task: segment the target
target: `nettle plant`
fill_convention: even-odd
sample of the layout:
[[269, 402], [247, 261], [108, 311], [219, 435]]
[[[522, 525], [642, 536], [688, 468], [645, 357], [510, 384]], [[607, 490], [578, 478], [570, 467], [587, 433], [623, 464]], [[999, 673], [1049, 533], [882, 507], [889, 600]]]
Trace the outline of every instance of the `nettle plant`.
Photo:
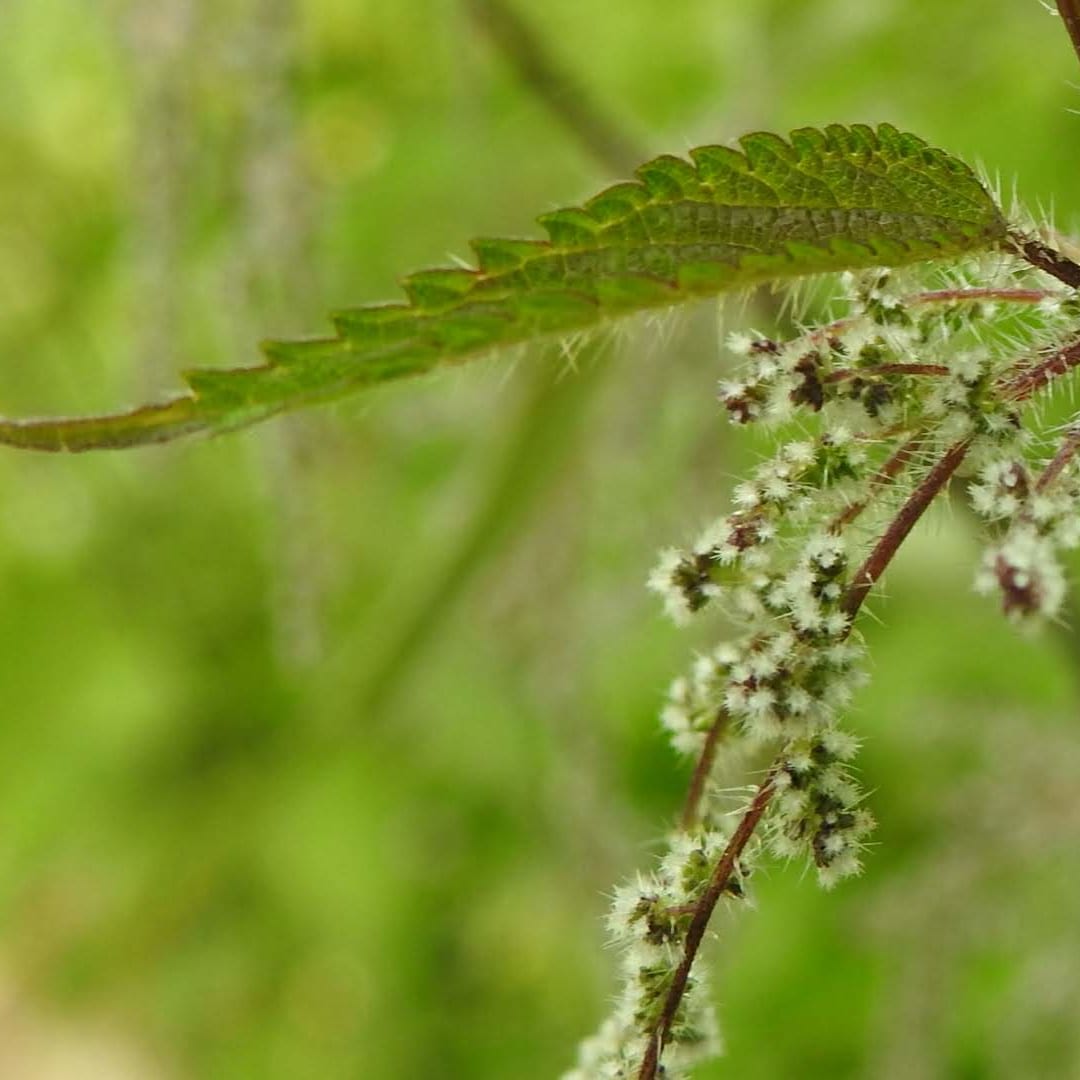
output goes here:
[[[232, 430], [287, 411], [542, 337], [577, 335], [621, 317], [755, 286], [814, 277], [832, 291], [832, 318], [783, 340], [752, 333], [729, 338], [739, 373], [720, 384], [720, 404], [736, 425], [763, 424], [776, 433], [773, 454], [734, 490], [733, 506], [687, 546], [664, 551], [648, 583], [680, 624], [717, 605], [738, 629], [674, 681], [660, 717], [676, 751], [695, 762], [682, 814], [659, 862], [616, 891], [606, 928], [621, 950], [622, 989], [610, 1017], [583, 1044], [568, 1080], [676, 1077], [720, 1048], [699, 952], [717, 904], [743, 904], [754, 868], [765, 858], [806, 860], [826, 888], [856, 873], [874, 821], [852, 769], [859, 741], [841, 726], [842, 713], [865, 675], [858, 621], [868, 596], [919, 519], [955, 476], [967, 477], [972, 505], [987, 525], [987, 549], [974, 577], [978, 589], [998, 593], [1005, 615], [1024, 624], [1055, 617], [1066, 591], [1059, 552], [1080, 545], [1080, 424], [1047, 431], [1031, 406], [1080, 362], [1080, 266], [1064, 255], [1052, 231], [1003, 209], [966, 164], [884, 123], [746, 135], [733, 147], [704, 145], [683, 158], [661, 155], [581, 206], [543, 215], [547, 240], [474, 240], [476, 267], [424, 270], [404, 280], [407, 302], [366, 306], [337, 313], [334, 338], [267, 344], [261, 367], [188, 372], [188, 392], [164, 403], [99, 418], [0, 420], [0, 441], [25, 449], [76, 451], [134, 446]], [[723, 785], [734, 768], [758, 781], [744, 798]]]

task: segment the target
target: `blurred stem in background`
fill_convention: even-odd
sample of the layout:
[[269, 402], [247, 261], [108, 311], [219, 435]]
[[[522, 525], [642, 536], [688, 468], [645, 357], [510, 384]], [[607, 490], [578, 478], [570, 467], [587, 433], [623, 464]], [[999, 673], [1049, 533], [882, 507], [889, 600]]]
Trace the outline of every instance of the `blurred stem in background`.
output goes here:
[[616, 175], [624, 175], [646, 159], [644, 151], [611, 117], [604, 114], [593, 102], [587, 88], [552, 55], [527, 21], [505, 0], [464, 0], [467, 10], [478, 26], [486, 32], [521, 80], [560, 122], [599, 163]]
[[132, 313], [136, 379], [135, 396], [153, 396], [189, 358], [181, 357], [177, 329], [181, 321], [183, 294], [178, 285], [183, 273], [182, 245], [190, 225], [188, 189], [191, 176], [195, 109], [187, 75], [199, 46], [197, 6], [190, 0], [154, 5], [132, 0], [122, 27], [131, 60], [135, 107], [133, 148], [128, 193], [130, 204], [130, 247], [137, 291]]
[[[300, 157], [292, 80], [296, 71], [300, 23], [296, 0], [255, 0], [238, 51], [246, 99], [237, 180], [243, 244], [237, 247], [231, 286], [236, 292], [235, 316], [237, 348], [246, 353], [258, 337], [295, 332], [318, 292], [312, 238], [314, 207]], [[310, 668], [322, 655], [325, 548], [331, 541], [314, 506], [304, 458], [328, 447], [319, 435], [319, 417], [288, 416], [254, 443], [260, 453], [262, 477], [272, 524], [268, 540], [272, 570], [270, 603], [278, 660], [287, 668]]]
[[[570, 463], [580, 456], [590, 404], [604, 385], [610, 365], [595, 363], [589, 355], [580, 369], [554, 382], [550, 365], [535, 360], [530, 364], [521, 408], [512, 425], [510, 437], [470, 518], [456, 539], [451, 553], [402, 613], [391, 616], [385, 636], [369, 658], [369, 675], [360, 692], [356, 715], [363, 717], [384, 711], [398, 685], [428, 643], [439, 638], [444, 623], [492, 555], [504, 549], [508, 539], [521, 530]], [[602, 167], [624, 176], [645, 156], [614, 120], [602, 114], [573, 75], [560, 65], [528, 23], [502, 0], [465, 0], [468, 12], [502, 54], [521, 81]]]
[[[432, 574], [425, 588], [417, 591], [401, 614], [387, 613], [386, 630], [368, 661], [367, 676], [358, 693], [356, 708], [359, 718], [383, 712], [426, 645], [439, 637], [445, 620], [452, 618], [456, 603], [492, 556], [506, 549], [507, 542], [522, 528], [567, 469], [569, 463], [580, 458], [591, 403], [604, 383], [611, 365], [596, 362], [589, 349], [579, 369], [560, 378], [553, 377], [552, 366], [535, 357], [519, 410], [508, 427], [507, 443], [493, 465], [485, 489], [443, 563]], [[344, 655], [351, 660], [356, 651], [347, 647]]]

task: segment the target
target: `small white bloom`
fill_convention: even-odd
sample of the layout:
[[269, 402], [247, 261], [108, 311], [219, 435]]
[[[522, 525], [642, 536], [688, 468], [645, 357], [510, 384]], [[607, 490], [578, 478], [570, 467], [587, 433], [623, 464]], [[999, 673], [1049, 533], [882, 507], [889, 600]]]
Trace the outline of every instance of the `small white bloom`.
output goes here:
[[669, 703], [662, 709], [660, 718], [663, 728], [673, 735], [680, 735], [690, 729], [690, 717], [685, 707], [680, 704]]
[[976, 351], [956, 351], [949, 354], [948, 365], [953, 374], [965, 383], [973, 383], [980, 377], [986, 358], [985, 352]]
[[788, 442], [780, 451], [786, 460], [797, 466], [807, 466], [814, 462], [816, 455], [816, 450], [813, 443], [805, 441]]
[[[748, 571], [761, 571], [767, 569], [772, 561], [770, 553], [767, 549], [758, 547], [749, 549], [742, 553], [742, 561]], [[754, 575], [754, 580], [760, 579], [760, 574]]]
[[800, 748], [789, 754], [786, 760], [786, 764], [789, 769], [800, 774], [809, 773], [814, 767], [814, 761], [809, 748]]
[[782, 502], [790, 496], [792, 489], [790, 482], [780, 475], [774, 475], [763, 482], [762, 487], [765, 498], [776, 503]]
[[819, 884], [826, 889], [830, 889], [847, 877], [856, 876], [861, 872], [862, 868], [857, 852], [850, 850], [834, 858], [826, 867], [819, 868], [818, 873]]
[[769, 677], [776, 673], [777, 669], [777, 663], [771, 655], [765, 652], [759, 652], [754, 654], [750, 657], [748, 665], [753, 675], [760, 679], [764, 679]]
[[838, 856], [848, 848], [850, 842], [844, 831], [830, 833], [825, 839], [822, 846], [826, 854], [834, 858]]
[[810, 713], [814, 705], [814, 699], [803, 687], [792, 687], [787, 691], [785, 702], [788, 709], [793, 715], [802, 717]]
[[849, 761], [856, 756], [860, 744], [858, 738], [839, 728], [831, 727], [824, 730], [820, 736], [821, 743], [827, 752], [840, 761]]
[[756, 485], [744, 482], [735, 487], [732, 498], [734, 503], [741, 508], [746, 509], [752, 509], [761, 503], [761, 497]]
[[724, 695], [725, 708], [734, 716], [743, 716], [746, 710], [747, 692], [744, 686], [732, 683], [726, 689]]
[[669, 740], [672, 747], [678, 754], [689, 757], [699, 757], [705, 743], [706, 734], [696, 731], [675, 732]]
[[736, 332], [728, 335], [726, 342], [726, 347], [728, 351], [734, 355], [744, 357], [751, 354], [755, 340], [755, 338], [749, 334], [744, 332]]
[[770, 713], [775, 703], [775, 693], [766, 687], [759, 687], [749, 693], [746, 700], [746, 710], [749, 715], [755, 718], [762, 718]]
[[770, 838], [769, 845], [774, 855], [782, 859], [794, 858], [802, 854], [804, 849], [804, 844], [779, 830]]
[[728, 518], [719, 518], [702, 531], [694, 545], [694, 554], [705, 554], [726, 544], [732, 535], [732, 528]]
[[776, 795], [777, 811], [782, 819], [794, 821], [800, 818], [805, 814], [809, 801], [806, 791], [793, 788], [789, 788]]

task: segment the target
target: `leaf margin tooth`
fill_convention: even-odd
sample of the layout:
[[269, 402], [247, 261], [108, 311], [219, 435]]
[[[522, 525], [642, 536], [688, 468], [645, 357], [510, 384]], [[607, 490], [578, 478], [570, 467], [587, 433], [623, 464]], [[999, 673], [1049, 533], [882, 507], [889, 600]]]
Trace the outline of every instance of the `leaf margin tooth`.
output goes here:
[[[401, 281], [408, 300], [341, 309], [330, 315], [337, 336], [263, 342], [263, 364], [236, 368], [199, 368], [183, 373], [191, 392], [154, 405], [100, 417], [0, 421], [0, 442], [40, 449], [109, 448], [169, 440], [185, 434], [230, 430], [287, 409], [342, 395], [349, 390], [424, 371], [509, 342], [589, 327], [601, 319], [776, 278], [875, 264], [894, 265], [1003, 245], [1009, 228], [998, 207], [968, 165], [914, 135], [884, 123], [795, 128], [786, 138], [768, 131], [746, 133], [735, 148], [711, 144], [689, 150], [686, 158], [664, 153], [638, 166], [634, 179], [608, 186], [580, 206], [553, 210], [537, 219], [549, 239], [476, 238], [471, 245], [477, 266], [423, 268]], [[729, 214], [691, 212], [686, 203], [727, 207]], [[866, 207], [857, 201], [868, 192], [879, 203]], [[775, 211], [802, 210], [780, 222]], [[822, 209], [838, 211], [833, 218], [814, 213]], [[920, 199], [935, 204], [924, 212]]]

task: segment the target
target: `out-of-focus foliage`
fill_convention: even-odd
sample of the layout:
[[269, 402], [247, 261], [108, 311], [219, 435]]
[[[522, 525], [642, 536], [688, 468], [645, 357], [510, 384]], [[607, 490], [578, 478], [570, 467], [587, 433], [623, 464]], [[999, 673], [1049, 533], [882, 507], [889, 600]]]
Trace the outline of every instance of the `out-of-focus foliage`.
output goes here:
[[[727, 430], [713, 396], [722, 363], [710, 306], [670, 321], [643, 323], [604, 350], [545, 353], [457, 373], [232, 438], [98, 460], [0, 455], [0, 589], [2, 986], [0, 1075], [16, 1077], [552, 1077], [605, 1009], [609, 961], [598, 946], [605, 889], [640, 865], [686, 785], [654, 722], [662, 690], [696, 639], [668, 628], [640, 586], [657, 550], [721, 511], [729, 483], [763, 448]], [[568, 204], [617, 177], [590, 160], [453, 0], [246, 0], [80, 3], [75, 0], [8, 0], [0, 19], [0, 412], [88, 411], [171, 392], [176, 367], [256, 362], [251, 342], [309, 332], [326, 310], [394, 292], [399, 272], [445, 261], [467, 235], [524, 233], [537, 208]], [[969, 587], [977, 549], [960, 503], [913, 538], [892, 575], [870, 643], [876, 674], [850, 725], [867, 738], [861, 764], [881, 826], [865, 879], [826, 897], [792, 872], [756, 882], [757, 908], [725, 928], [717, 985], [730, 1053], [708, 1077], [1045, 1077], [1080, 1071], [1077, 871], [1080, 651], [1066, 635], [1023, 641]], [[599, 103], [648, 151], [679, 151], [755, 128], [890, 121], [987, 168], [1071, 225], [1080, 155], [1074, 59], [1063, 31], [1036, 1], [957, 5], [837, 0], [686, 0], [677, 6], [556, 0], [520, 9]]]

